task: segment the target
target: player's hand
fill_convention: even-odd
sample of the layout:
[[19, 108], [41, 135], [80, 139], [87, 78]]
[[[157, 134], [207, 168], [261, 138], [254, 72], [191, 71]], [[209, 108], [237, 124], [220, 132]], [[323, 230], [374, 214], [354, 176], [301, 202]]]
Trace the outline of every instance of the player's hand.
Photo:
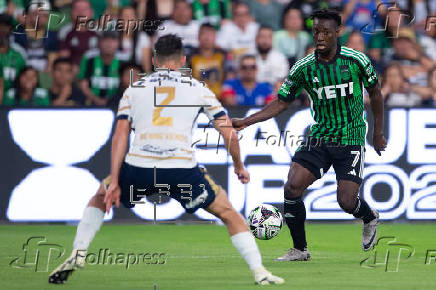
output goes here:
[[243, 118], [232, 118], [231, 121], [232, 121], [232, 125], [236, 131], [239, 131], [247, 127], [246, 122], [245, 124], [245, 119]]
[[250, 180], [250, 175], [248, 171], [243, 166], [240, 168], [235, 168], [235, 173], [238, 177], [238, 178], [241, 182], [241, 183], [245, 184], [249, 182]]
[[104, 202], [106, 206], [106, 211], [108, 214], [114, 202], [117, 209], [119, 207], [121, 190], [120, 189], [119, 185], [114, 183], [111, 183], [108, 188], [105, 195], [104, 200]]
[[381, 155], [381, 151], [384, 151], [387, 145], [387, 142], [383, 134], [373, 135], [373, 145], [375, 150], [380, 157]]

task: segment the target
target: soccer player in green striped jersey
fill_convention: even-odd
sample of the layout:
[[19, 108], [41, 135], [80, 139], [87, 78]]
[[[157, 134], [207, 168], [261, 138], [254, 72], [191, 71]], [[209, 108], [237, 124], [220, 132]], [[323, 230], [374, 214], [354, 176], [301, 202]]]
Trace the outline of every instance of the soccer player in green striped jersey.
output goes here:
[[364, 113], [363, 94], [364, 88], [368, 91], [374, 118], [373, 145], [378, 154], [386, 148], [386, 140], [383, 135], [383, 100], [375, 71], [368, 57], [361, 52], [339, 45], [337, 40], [342, 17], [334, 10], [318, 10], [313, 13], [313, 39], [316, 47], [315, 52], [296, 62], [278, 92], [278, 98], [256, 113], [243, 119], [233, 119], [233, 126], [240, 130], [252, 124], [266, 120], [283, 112], [303, 89], [307, 92], [310, 102], [312, 115], [315, 121], [307, 141], [298, 148], [293, 158], [287, 181], [284, 188], [284, 216], [291, 233], [294, 245], [286, 254], [275, 260], [282, 261], [309, 260], [310, 256], [307, 246], [304, 226], [306, 215], [304, 203], [301, 198], [305, 189], [322, 176], [332, 165], [335, 171], [337, 182], [337, 199], [340, 206], [344, 211], [363, 220], [362, 249], [366, 251], [375, 246], [379, 213], [358, 196], [359, 187], [362, 182], [367, 125]]

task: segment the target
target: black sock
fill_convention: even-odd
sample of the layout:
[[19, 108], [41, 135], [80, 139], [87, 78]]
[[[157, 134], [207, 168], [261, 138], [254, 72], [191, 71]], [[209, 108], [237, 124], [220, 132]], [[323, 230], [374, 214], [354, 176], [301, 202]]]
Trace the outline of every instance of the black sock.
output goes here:
[[375, 216], [372, 211], [368, 204], [364, 200], [357, 197], [355, 207], [353, 211], [353, 216], [357, 218], [361, 218], [365, 224], [369, 222], [375, 218]]
[[302, 198], [288, 199], [285, 198], [284, 205], [284, 214], [285, 220], [289, 228], [294, 244], [294, 248], [300, 250], [304, 250], [307, 246], [306, 240], [305, 229], [306, 211], [304, 203], [301, 199]]

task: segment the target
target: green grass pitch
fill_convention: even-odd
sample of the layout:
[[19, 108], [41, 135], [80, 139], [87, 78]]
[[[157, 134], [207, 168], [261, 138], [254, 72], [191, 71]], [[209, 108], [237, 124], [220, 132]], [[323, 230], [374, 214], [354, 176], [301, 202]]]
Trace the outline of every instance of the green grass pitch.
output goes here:
[[[258, 289], [247, 266], [231, 243], [225, 227], [213, 225], [104, 225], [89, 248], [89, 252], [97, 252], [101, 248], [108, 248], [111, 253], [165, 253], [165, 264], [145, 264], [143, 259], [139, 264], [131, 265], [127, 270], [125, 263], [109, 265], [88, 265], [82, 270], [74, 272], [65, 285], [49, 285], [47, 272], [35, 272], [35, 267], [31, 265], [23, 268], [14, 267], [9, 264], [14, 258], [24, 256], [22, 246], [30, 236], [46, 236], [47, 242], [62, 245], [65, 249], [65, 256], [49, 264], [49, 272], [70, 253], [76, 227], [65, 225], [0, 225], [1, 249], [1, 260], [0, 269], [1, 289], [9, 290], [18, 289], [107, 289]], [[360, 250], [361, 226], [357, 224], [331, 224], [309, 223], [306, 228], [312, 260], [308, 262], [273, 262], [274, 258], [282, 254], [290, 245], [288, 228], [284, 227], [277, 238], [267, 241], [258, 241], [265, 266], [275, 274], [284, 277], [287, 282], [283, 285], [265, 287], [277, 289], [436, 289], [436, 260], [427, 257], [429, 264], [425, 265], [427, 250], [435, 250], [432, 255], [436, 257], [436, 232], [434, 223], [393, 224], [387, 223], [379, 226], [379, 236], [391, 236], [397, 238], [396, 242], [404, 245], [380, 245], [376, 248], [377, 258], [384, 257], [389, 248], [388, 273], [384, 264], [375, 265], [370, 262], [364, 268], [359, 263], [366, 258], [374, 255], [374, 251], [365, 253]], [[413, 256], [407, 258], [410, 252], [398, 251], [403, 247], [415, 251]], [[395, 273], [397, 262], [399, 267]]]

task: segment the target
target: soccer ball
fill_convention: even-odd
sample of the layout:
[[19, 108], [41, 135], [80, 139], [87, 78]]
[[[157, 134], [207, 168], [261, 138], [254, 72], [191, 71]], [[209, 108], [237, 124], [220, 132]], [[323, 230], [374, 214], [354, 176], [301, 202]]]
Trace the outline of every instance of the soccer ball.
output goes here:
[[268, 204], [262, 204], [251, 211], [249, 215], [247, 220], [250, 230], [255, 237], [262, 240], [268, 240], [278, 235], [281, 229], [283, 223], [283, 219], [281, 214], [276, 207]]

